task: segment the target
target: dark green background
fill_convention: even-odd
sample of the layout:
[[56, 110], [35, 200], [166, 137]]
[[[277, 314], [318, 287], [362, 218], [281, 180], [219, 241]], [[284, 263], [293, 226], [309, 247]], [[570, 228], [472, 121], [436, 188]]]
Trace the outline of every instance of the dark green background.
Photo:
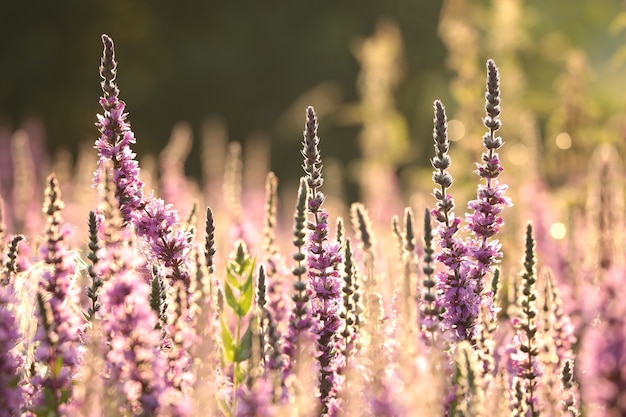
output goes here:
[[[325, 81], [339, 84], [344, 104], [358, 101], [356, 81], [360, 66], [349, 48], [356, 39], [372, 36], [380, 18], [389, 18], [399, 25], [405, 45], [406, 77], [396, 93], [397, 106], [407, 119], [413, 141], [430, 140], [432, 101], [446, 91], [445, 50], [437, 35], [440, 1], [259, 1], [110, 1], [98, 2], [73, 0], [56, 2], [11, 2], [2, 7], [3, 23], [0, 27], [0, 80], [0, 122], [14, 131], [29, 116], [39, 116], [45, 124], [48, 148], [52, 151], [60, 145], [75, 151], [78, 143], [96, 140], [98, 133], [94, 125], [100, 91], [98, 68], [102, 47], [99, 35], [106, 32], [115, 40], [118, 64], [118, 81], [138, 142], [135, 149], [141, 154], [148, 152], [157, 153], [164, 147], [173, 126], [179, 119], [191, 122], [197, 140], [202, 122], [209, 115], [219, 114], [226, 120], [230, 139], [243, 141], [250, 132], [261, 128], [272, 139], [272, 167], [280, 177], [300, 175], [294, 159], [299, 157], [300, 131], [287, 136], [276, 129], [276, 121], [303, 92]], [[358, 157], [357, 137], [359, 126], [338, 126], [331, 120], [322, 120], [321, 133], [324, 144], [323, 154], [346, 162]], [[200, 174], [198, 152], [193, 152], [187, 167], [189, 175]]]

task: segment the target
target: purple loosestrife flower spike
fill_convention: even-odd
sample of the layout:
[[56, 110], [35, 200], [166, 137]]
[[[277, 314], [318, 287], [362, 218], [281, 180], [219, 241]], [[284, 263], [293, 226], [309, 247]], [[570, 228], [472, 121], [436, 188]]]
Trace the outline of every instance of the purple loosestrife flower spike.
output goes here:
[[174, 388], [166, 384], [167, 365], [166, 358], [158, 352], [161, 341], [160, 331], [156, 329], [157, 318], [146, 301], [149, 296], [150, 286], [132, 270], [125, 270], [112, 281], [106, 281], [101, 298], [102, 306], [103, 328], [111, 339], [111, 349], [107, 354], [107, 362], [110, 369], [110, 380], [115, 382], [120, 393], [129, 401], [131, 409], [140, 409], [145, 416], [151, 416], [167, 407]]
[[435, 274], [432, 241], [433, 238], [430, 213], [428, 209], [425, 209], [424, 220], [424, 254], [422, 270], [424, 274], [423, 285], [420, 296], [421, 313], [419, 317], [421, 322], [422, 336], [427, 344], [433, 345], [436, 339], [443, 311], [443, 308], [438, 304], [437, 289], [437, 280]]
[[320, 367], [319, 387], [322, 404], [322, 415], [327, 415], [329, 411], [329, 403], [336, 398], [339, 381], [339, 377], [337, 373], [338, 361], [338, 353], [335, 348], [341, 321], [340, 315], [341, 307], [341, 281], [338, 271], [338, 264], [342, 261], [338, 243], [328, 241], [328, 216], [325, 211], [318, 211], [318, 222], [310, 225], [308, 265], [309, 269], [309, 277], [312, 290], [312, 315], [315, 321], [313, 329], [317, 339], [318, 359]]
[[117, 64], [115, 60], [114, 44], [111, 38], [106, 35], [102, 35], [104, 49], [100, 69], [100, 74], [103, 79], [101, 85], [104, 93], [100, 100], [104, 113], [98, 116], [97, 126], [101, 134], [100, 138], [96, 142], [95, 147], [99, 153], [99, 165], [101, 169], [96, 171], [96, 182], [100, 181], [99, 176], [108, 160], [113, 161], [114, 180], [116, 187], [115, 195], [118, 200], [124, 222], [131, 222], [135, 210], [143, 208], [143, 184], [139, 179], [139, 167], [134, 155], [129, 146], [136, 142], [129, 123], [126, 122], [125, 103], [118, 99], [119, 90], [115, 82]]
[[319, 189], [323, 183], [319, 146], [319, 138], [317, 134], [318, 123], [313, 107], [307, 107], [302, 154], [304, 158], [303, 168], [305, 172], [309, 190], [308, 203], [308, 211], [315, 219], [308, 223], [309, 232], [307, 249], [308, 275], [312, 293], [312, 316], [314, 320], [313, 331], [317, 341], [317, 356], [319, 364], [319, 392], [321, 403], [321, 415], [333, 415], [331, 404], [337, 401], [337, 391], [340, 383], [337, 369], [339, 365], [339, 353], [335, 348], [341, 323], [340, 313], [341, 307], [341, 278], [339, 277], [338, 266], [341, 261], [341, 256], [338, 243], [328, 241], [328, 214], [321, 208], [325, 197]]
[[137, 234], [148, 242], [151, 256], [171, 270], [169, 277], [172, 281], [182, 281], [188, 289], [190, 282], [188, 254], [190, 247], [190, 233], [180, 227], [177, 213], [160, 199], [143, 199], [143, 184], [139, 179], [139, 167], [130, 146], [135, 140], [130, 124], [126, 122], [125, 103], [118, 99], [119, 90], [115, 84], [116, 66], [112, 39], [103, 34], [104, 49], [101, 66], [101, 75], [104, 80], [102, 84], [104, 95], [100, 101], [105, 114], [98, 116], [97, 126], [102, 134], [95, 146], [99, 153], [99, 168], [96, 172], [98, 182], [100, 173], [106, 172], [109, 159], [113, 164], [113, 181], [115, 185], [115, 195], [119, 203], [119, 208], [125, 223], [132, 223], [136, 228]]
[[[499, 77], [497, 68], [492, 60], [487, 62], [486, 101], [486, 116], [483, 120], [484, 124], [489, 130], [483, 137], [483, 144], [487, 150], [481, 156], [483, 164], [477, 166], [476, 174], [485, 179], [487, 183], [478, 185], [477, 198], [468, 203], [468, 210], [473, 212], [466, 214], [467, 229], [474, 235], [469, 244], [469, 253], [474, 261], [474, 266], [470, 269], [469, 273], [476, 300], [482, 304], [488, 307], [487, 313], [492, 316], [496, 314], [493, 300], [493, 293], [485, 290], [485, 277], [491, 271], [491, 267], [503, 256], [498, 240], [491, 240], [498, 232], [504, 221], [500, 215], [504, 207], [512, 205], [511, 200], [505, 196], [506, 185], [499, 184], [497, 178], [503, 170], [501, 166], [497, 151], [503, 144], [502, 138], [494, 135], [501, 125], [499, 117], [501, 111], [500, 105]], [[475, 334], [470, 334], [471, 338], [475, 338]]]
[[299, 346], [300, 340], [303, 335], [311, 326], [311, 316], [308, 304], [310, 297], [310, 289], [308, 288], [307, 281], [303, 279], [307, 271], [305, 262], [306, 256], [304, 250], [306, 234], [306, 217], [308, 189], [306, 180], [303, 176], [300, 180], [294, 218], [294, 238], [293, 243], [296, 248], [293, 258], [297, 265], [291, 270], [296, 279], [293, 285], [294, 292], [292, 296], [294, 303], [292, 311], [290, 315], [287, 333], [285, 336], [282, 350], [286, 360], [283, 370], [283, 379], [287, 378], [293, 371], [294, 362], [299, 353]]
[[451, 163], [448, 153], [449, 147], [449, 141], [447, 135], [447, 120], [443, 104], [438, 99], [434, 104], [434, 123], [433, 136], [436, 155], [431, 161], [434, 170], [433, 181], [440, 187], [434, 189], [433, 194], [436, 200], [436, 207], [431, 213], [439, 224], [437, 232], [441, 252], [436, 258], [447, 268], [436, 274], [439, 282], [440, 299], [439, 303], [443, 311], [443, 329], [453, 341], [470, 339], [479, 313], [479, 301], [473, 288], [474, 284], [469, 277], [469, 266], [466, 260], [468, 250], [461, 238], [455, 237], [460, 225], [460, 218], [453, 216], [454, 200], [447, 192], [452, 183], [452, 177], [447, 171]]
[[58, 181], [54, 175], [50, 175], [47, 180], [46, 199], [43, 210], [47, 218], [46, 242], [41, 248], [41, 255], [47, 267], [42, 275], [37, 296], [39, 308], [39, 324], [35, 338], [37, 344], [34, 360], [43, 366], [45, 372], [32, 378], [31, 382], [37, 390], [33, 396], [33, 407], [53, 413], [59, 413], [72, 395], [72, 380], [78, 360], [78, 347], [80, 340], [81, 321], [74, 308], [78, 303], [76, 288], [71, 284], [75, 274], [74, 257], [66, 247], [65, 240], [68, 230], [63, 228], [61, 213], [63, 208]]
[[11, 286], [0, 286], [0, 417], [9, 417], [21, 415], [21, 409], [24, 404], [24, 393], [20, 382], [20, 367], [23, 366], [22, 361], [16, 353], [14, 347], [24, 338], [19, 334], [16, 319], [10, 309], [10, 305], [15, 303], [14, 295]]
[[86, 317], [88, 321], [92, 320], [94, 318], [100, 307], [99, 300], [99, 290], [103, 283], [102, 279], [95, 271], [95, 267], [98, 262], [98, 256], [97, 254], [100, 248], [98, 237], [97, 215], [95, 211], [90, 211], [88, 220], [89, 236], [89, 251], [87, 257], [91, 263], [87, 267], [89, 276], [91, 280], [91, 285], [87, 288], [86, 293], [87, 296], [91, 302], [91, 306], [87, 310]]
[[525, 254], [523, 262], [522, 283], [519, 304], [521, 308], [521, 317], [516, 317], [512, 320], [516, 333], [514, 337], [513, 344], [510, 348], [509, 366], [514, 374], [514, 382], [516, 377], [523, 388], [523, 400], [524, 408], [528, 410], [528, 415], [532, 417], [539, 416], [538, 391], [539, 378], [542, 373], [538, 359], [539, 353], [537, 335], [537, 315], [538, 311], [536, 305], [537, 297], [535, 259], [535, 243], [531, 223], [528, 223], [526, 231], [525, 246]]

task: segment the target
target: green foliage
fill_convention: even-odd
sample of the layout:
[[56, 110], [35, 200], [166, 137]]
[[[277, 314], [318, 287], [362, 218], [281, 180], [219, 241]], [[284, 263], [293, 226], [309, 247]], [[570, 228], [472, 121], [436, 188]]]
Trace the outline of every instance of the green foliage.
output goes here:
[[238, 317], [244, 317], [250, 310], [252, 303], [254, 294], [253, 287], [253, 274], [255, 263], [255, 259], [250, 257], [246, 251], [245, 244], [240, 241], [237, 245], [235, 256], [230, 259], [227, 266], [227, 272], [224, 290], [227, 303], [233, 310]]

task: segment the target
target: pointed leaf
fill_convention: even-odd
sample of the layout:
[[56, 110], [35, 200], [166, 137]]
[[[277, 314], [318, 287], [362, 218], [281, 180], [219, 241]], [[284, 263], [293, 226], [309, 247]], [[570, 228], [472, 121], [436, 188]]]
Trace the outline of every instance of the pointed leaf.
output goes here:
[[252, 336], [251, 325], [248, 326], [244, 334], [239, 343], [236, 347], [234, 361], [237, 362], [242, 362], [249, 359], [251, 357], [252, 345]]
[[239, 303], [242, 312], [242, 316], [247, 314], [251, 307], [254, 296], [253, 285], [253, 276], [249, 275], [244, 282], [241, 291]]
[[235, 356], [235, 347], [232, 336], [230, 330], [225, 322], [223, 316], [221, 319], [221, 327], [222, 345], [225, 359], [229, 362], [234, 362]]
[[227, 267], [227, 272], [226, 276], [227, 280], [227, 283], [236, 288], [239, 288], [240, 284], [239, 282], [241, 273], [240, 275], [237, 264], [230, 262]]
[[237, 299], [229, 285], [225, 285], [225, 296], [228, 304], [239, 317], [241, 317], [245, 316], [245, 312], [242, 312], [242, 307], [240, 304], [240, 300]]

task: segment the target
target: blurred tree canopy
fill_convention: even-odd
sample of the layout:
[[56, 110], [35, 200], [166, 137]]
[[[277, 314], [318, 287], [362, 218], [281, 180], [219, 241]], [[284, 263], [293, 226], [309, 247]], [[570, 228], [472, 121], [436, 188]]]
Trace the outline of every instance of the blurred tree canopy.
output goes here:
[[[291, 109], [303, 95], [317, 101], [315, 92], [322, 92], [331, 107], [356, 101], [359, 64], [353, 53], [355, 42], [372, 34], [380, 18], [386, 18], [399, 24], [405, 46], [405, 65], [410, 71], [398, 93], [398, 104], [411, 119], [420, 114], [411, 124], [421, 124], [420, 135], [430, 136], [430, 104], [435, 95], [431, 90], [422, 101], [417, 97], [433, 87], [433, 79], [444, 91], [446, 82], [443, 74], [445, 50], [436, 33], [441, 1], [391, 0], [298, 2], [294, 1], [118, 1], [98, 2], [70, 0], [59, 2], [42, 2], [35, 5], [24, 2], [10, 2], [3, 7], [4, 22], [0, 30], [0, 48], [3, 64], [0, 68], [0, 122], [15, 130], [29, 116], [41, 117], [45, 125], [48, 146], [53, 150], [60, 145], [74, 150], [79, 142], [93, 142], [98, 133], [94, 125], [100, 91], [98, 68], [101, 49], [100, 35], [105, 32], [115, 40], [118, 64], [118, 82], [138, 141], [136, 147], [139, 153], [158, 153], [165, 145], [174, 124], [181, 120], [190, 121], [197, 139], [203, 120], [209, 115], [220, 115], [227, 125], [229, 139], [242, 141], [258, 128], [271, 138], [272, 166], [278, 174], [299, 175], [299, 166], [290, 162], [298, 158], [305, 108]], [[358, 126], [322, 119], [320, 135], [325, 142], [323, 153], [346, 161], [358, 156], [356, 141]], [[187, 172], [197, 176], [199, 159], [192, 153]], [[297, 119], [284, 122], [293, 114]]]
[[[357, 184], [354, 163], [364, 156], [397, 169], [403, 182], [416, 185], [415, 177], [429, 179], [433, 99], [443, 99], [450, 118], [461, 121], [465, 139], [455, 146], [462, 158], [473, 160], [480, 143], [485, 59], [494, 58], [503, 76], [504, 137], [511, 146], [504, 156], [517, 165], [530, 163], [553, 185], [563, 184], [580, 167], [598, 142], [610, 142], [623, 149], [625, 56], [626, 14], [621, 0], [564, 3], [558, 0], [386, 0], [300, 2], [296, 1], [121, 1], [97, 2], [70, 0], [38, 3], [12, 2], [4, 5], [0, 39], [1, 56], [0, 125], [13, 131], [32, 115], [43, 120], [50, 151], [62, 146], [74, 151], [79, 143], [93, 143], [98, 133], [94, 125], [100, 92], [98, 68], [101, 51], [100, 35], [105, 32], [115, 40], [119, 68], [118, 82], [138, 141], [135, 148], [140, 155], [160, 153], [177, 121], [189, 121], [195, 134], [194, 150], [198, 150], [203, 123], [210, 116], [220, 116], [228, 128], [228, 139], [244, 142], [251, 137], [268, 137], [271, 144], [271, 167], [281, 179], [295, 180], [301, 173], [298, 161], [305, 106], [311, 104], [318, 110], [325, 165], [338, 159], [350, 183]], [[189, 175], [200, 175], [200, 152], [192, 152], [186, 169]], [[395, 148], [385, 149], [385, 135], [393, 137]], [[387, 42], [389, 53], [379, 46]]]

